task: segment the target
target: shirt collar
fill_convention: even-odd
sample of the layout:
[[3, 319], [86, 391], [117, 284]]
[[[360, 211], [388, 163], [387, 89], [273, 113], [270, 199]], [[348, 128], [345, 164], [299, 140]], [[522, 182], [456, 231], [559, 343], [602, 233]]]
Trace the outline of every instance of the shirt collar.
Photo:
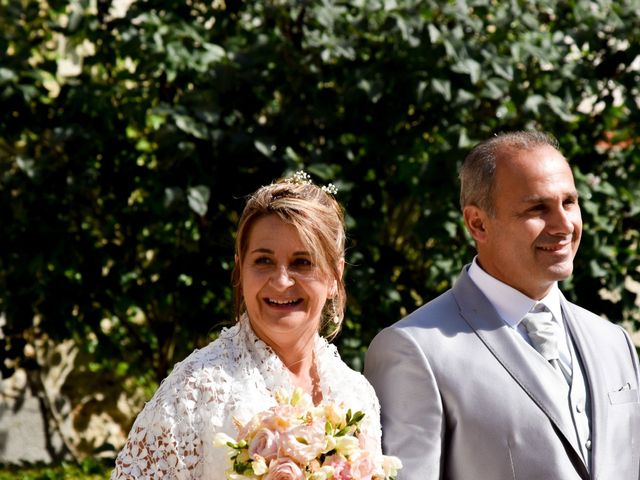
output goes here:
[[560, 322], [562, 318], [559, 289], [557, 283], [554, 283], [549, 293], [542, 299], [537, 301], [528, 297], [522, 293], [492, 276], [483, 270], [477, 262], [477, 257], [475, 257], [468, 271], [469, 276], [474, 283], [488, 299], [504, 322], [511, 327], [515, 328], [526, 314], [538, 303], [543, 303], [552, 313], [555, 319]]

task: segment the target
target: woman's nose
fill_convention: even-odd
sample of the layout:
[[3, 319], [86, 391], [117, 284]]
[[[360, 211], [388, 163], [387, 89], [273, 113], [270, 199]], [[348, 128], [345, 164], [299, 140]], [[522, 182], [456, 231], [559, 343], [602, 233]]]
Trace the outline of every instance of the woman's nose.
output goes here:
[[289, 271], [286, 266], [282, 266], [277, 268], [273, 275], [272, 280], [275, 286], [282, 288], [287, 288], [295, 284], [295, 279], [291, 275]]

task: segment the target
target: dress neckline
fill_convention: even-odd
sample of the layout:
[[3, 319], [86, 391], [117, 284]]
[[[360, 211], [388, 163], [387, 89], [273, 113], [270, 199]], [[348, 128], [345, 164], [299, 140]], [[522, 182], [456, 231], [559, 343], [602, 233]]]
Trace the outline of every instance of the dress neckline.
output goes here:
[[[252, 359], [255, 367], [267, 382], [267, 387], [273, 392], [279, 389], [292, 390], [294, 385], [288, 369], [273, 349], [256, 335], [246, 313], [241, 316], [238, 326], [240, 337]], [[334, 345], [328, 343], [325, 338], [316, 333], [313, 342], [313, 348], [318, 376], [318, 387], [322, 395], [322, 400], [327, 400], [332, 397], [331, 379], [327, 377], [327, 372], [331, 372], [338, 355], [337, 350]]]

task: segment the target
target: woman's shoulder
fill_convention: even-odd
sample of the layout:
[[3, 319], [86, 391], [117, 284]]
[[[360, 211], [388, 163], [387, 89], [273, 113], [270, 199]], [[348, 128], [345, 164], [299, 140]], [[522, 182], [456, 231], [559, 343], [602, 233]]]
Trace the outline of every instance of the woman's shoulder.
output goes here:
[[374, 398], [374, 404], [377, 400], [372, 386], [362, 373], [349, 366], [341, 357], [335, 345], [329, 343], [322, 339], [320, 345], [320, 349], [323, 353], [319, 355], [319, 368], [321, 373], [321, 377], [327, 382], [331, 389], [341, 394], [347, 394], [351, 397], [370, 398]]
[[237, 334], [236, 326], [223, 330], [219, 337], [204, 347], [193, 351], [181, 361], [175, 364], [170, 374], [163, 380], [154, 397], [157, 397], [168, 392], [174, 393], [181, 392], [177, 397], [182, 399], [187, 398], [198, 400], [203, 395], [214, 394], [218, 397], [224, 396], [225, 392], [229, 390], [240, 366], [239, 358], [243, 356], [241, 344], [235, 341]]
[[348, 387], [350, 385], [357, 395], [360, 395], [377, 398], [374, 390], [372, 386], [365, 376], [360, 372], [350, 367], [345, 364], [345, 368], [343, 376], [344, 381], [343, 383]]
[[233, 366], [235, 358], [239, 355], [239, 350], [241, 343], [237, 341], [238, 331], [237, 325], [224, 329], [216, 339], [212, 341], [202, 348], [193, 350], [190, 354], [181, 361], [175, 364], [173, 371], [178, 371], [182, 369], [194, 369], [198, 370], [203, 369], [214, 368], [220, 366]]
[[[247, 343], [238, 327], [234, 326], [222, 331], [218, 338], [201, 349], [195, 350], [175, 366], [137, 417], [125, 447], [118, 457], [117, 469], [125, 478], [155, 478], [157, 475], [136, 475], [131, 472], [149, 472], [154, 469], [164, 469], [165, 476], [173, 478], [203, 478], [202, 471], [207, 469], [209, 464], [221, 465], [224, 460], [224, 451], [213, 450], [213, 435], [220, 430], [231, 434], [231, 420], [238, 405], [242, 403], [247, 392], [246, 386], [250, 362], [250, 353], [247, 348]], [[173, 466], [167, 464], [170, 458], [179, 462]]]

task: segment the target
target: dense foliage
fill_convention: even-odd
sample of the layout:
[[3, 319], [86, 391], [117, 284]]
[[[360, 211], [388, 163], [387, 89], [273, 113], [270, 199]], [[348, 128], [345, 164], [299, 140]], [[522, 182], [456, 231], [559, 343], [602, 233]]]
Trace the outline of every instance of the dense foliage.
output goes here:
[[335, 182], [348, 216], [349, 240], [347, 284], [350, 297], [345, 330], [338, 340], [342, 352], [357, 369], [369, 341], [378, 330], [448, 288], [463, 264], [472, 258], [473, 248], [462, 228], [457, 202], [457, 167], [473, 143], [501, 130], [540, 128], [555, 134], [574, 167], [582, 198], [585, 234], [573, 278], [565, 287], [572, 298], [615, 321], [637, 326], [638, 241], [640, 201], [640, 154], [634, 133], [639, 130], [640, 2], [631, 0], [510, 1], [480, 0], [237, 1], [163, 0], [116, 1], [0, 0], [0, 221], [0, 309], [6, 321], [0, 341], [5, 376], [18, 364], [36, 368], [29, 347], [38, 337], [75, 338], [92, 356], [92, 371], [151, 386], [194, 347], [206, 344], [232, 315], [233, 229], [246, 194], [284, 174], [304, 167], [318, 183]]
[[41, 466], [34, 465], [30, 466], [0, 468], [0, 480], [106, 480], [110, 477], [111, 465], [92, 459], [88, 459], [79, 464], [63, 463], [59, 465]]

